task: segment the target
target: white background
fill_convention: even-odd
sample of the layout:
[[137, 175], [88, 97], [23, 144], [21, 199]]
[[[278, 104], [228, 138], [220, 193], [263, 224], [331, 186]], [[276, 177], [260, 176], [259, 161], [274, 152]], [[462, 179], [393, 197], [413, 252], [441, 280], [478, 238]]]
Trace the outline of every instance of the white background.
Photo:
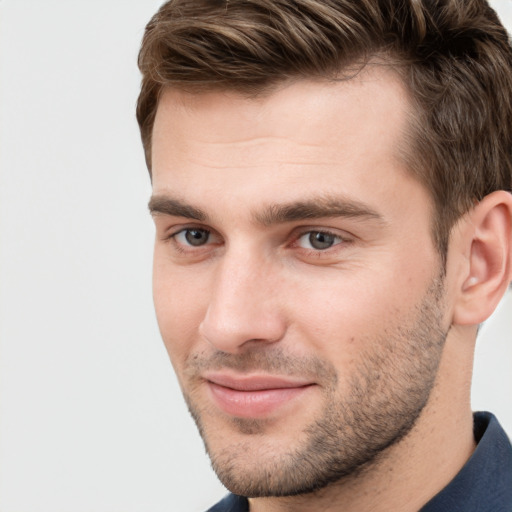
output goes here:
[[[139, 85], [136, 57], [144, 26], [159, 5], [157, 0], [0, 0], [0, 512], [112, 512], [203, 511], [226, 492], [211, 471], [200, 440], [187, 413], [156, 326], [150, 290], [152, 224], [145, 208], [151, 191], [133, 112]], [[512, 299], [510, 291], [497, 314], [484, 327], [478, 344], [473, 406], [494, 411], [512, 434]], [[494, 1], [508, 26], [512, 26], [512, 3], [508, 0]]]

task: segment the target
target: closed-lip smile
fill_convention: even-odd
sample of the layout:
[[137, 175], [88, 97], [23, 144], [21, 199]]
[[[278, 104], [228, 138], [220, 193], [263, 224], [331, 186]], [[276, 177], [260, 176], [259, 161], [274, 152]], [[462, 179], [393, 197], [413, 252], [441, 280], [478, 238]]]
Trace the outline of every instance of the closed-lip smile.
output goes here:
[[268, 416], [297, 398], [316, 384], [310, 380], [306, 380], [293, 377], [277, 376], [266, 374], [236, 374], [225, 372], [207, 373], [203, 376], [208, 386], [212, 399], [221, 410], [231, 416], [250, 418], [260, 418]]

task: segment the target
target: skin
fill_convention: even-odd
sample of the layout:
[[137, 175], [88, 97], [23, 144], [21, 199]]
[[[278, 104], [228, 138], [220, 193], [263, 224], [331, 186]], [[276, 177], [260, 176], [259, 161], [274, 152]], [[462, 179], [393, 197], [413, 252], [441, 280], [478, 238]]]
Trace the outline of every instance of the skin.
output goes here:
[[[431, 238], [432, 205], [428, 192], [409, 175], [398, 154], [410, 107], [402, 84], [391, 72], [370, 67], [351, 80], [337, 83], [301, 81], [286, 84], [264, 97], [249, 99], [227, 92], [193, 94], [168, 89], [160, 99], [153, 135], [153, 198], [150, 204], [156, 227], [154, 262], [154, 300], [161, 333], [187, 401], [199, 427], [218, 475], [231, 490], [251, 497], [251, 511], [304, 510], [418, 510], [456, 474], [474, 450], [469, 396], [475, 316], [470, 307], [480, 296], [474, 291], [484, 272], [472, 271], [486, 269], [490, 251], [480, 250], [481, 266], [473, 265], [474, 218], [457, 225], [444, 270]], [[308, 384], [272, 409], [227, 411], [220, 406], [209, 376], [220, 374], [239, 383], [247, 377], [263, 379], [271, 375]], [[333, 450], [337, 453], [336, 471], [319, 476]], [[319, 233], [325, 249], [311, 244]], [[503, 283], [509, 275], [509, 267], [502, 265]], [[501, 227], [509, 212], [494, 222]]]

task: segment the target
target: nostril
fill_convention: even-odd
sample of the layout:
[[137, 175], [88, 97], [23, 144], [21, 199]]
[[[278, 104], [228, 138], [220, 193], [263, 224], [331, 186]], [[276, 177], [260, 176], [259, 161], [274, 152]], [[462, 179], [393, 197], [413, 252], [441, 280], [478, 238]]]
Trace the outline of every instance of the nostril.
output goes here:
[[242, 346], [246, 347], [250, 344], [275, 343], [282, 339], [286, 330], [285, 323], [275, 308], [273, 313], [261, 311], [252, 313], [248, 316], [241, 314], [235, 314], [223, 315], [209, 311], [198, 327], [198, 334], [207, 344], [223, 352], [234, 353], [239, 352]]

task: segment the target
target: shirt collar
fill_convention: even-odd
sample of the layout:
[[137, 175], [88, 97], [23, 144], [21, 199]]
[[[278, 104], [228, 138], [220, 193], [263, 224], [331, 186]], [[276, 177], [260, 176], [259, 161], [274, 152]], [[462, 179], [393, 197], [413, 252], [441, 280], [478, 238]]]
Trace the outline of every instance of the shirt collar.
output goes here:
[[512, 447], [507, 436], [494, 415], [487, 412], [481, 412], [474, 415], [474, 432], [475, 440], [478, 444], [473, 454], [453, 480], [439, 493], [422, 508], [420, 512], [444, 512], [451, 511], [478, 512], [486, 511], [505, 512], [512, 510]]

